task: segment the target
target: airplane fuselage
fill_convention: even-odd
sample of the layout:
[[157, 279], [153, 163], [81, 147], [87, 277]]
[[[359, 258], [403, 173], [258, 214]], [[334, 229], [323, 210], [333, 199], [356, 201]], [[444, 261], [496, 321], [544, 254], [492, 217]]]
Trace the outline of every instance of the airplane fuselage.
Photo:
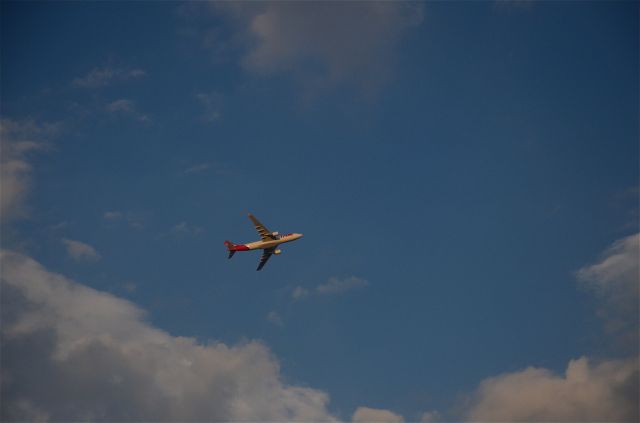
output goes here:
[[243, 251], [259, 249], [266, 249], [275, 247], [283, 243], [294, 241], [302, 237], [302, 234], [294, 233], [290, 233], [292, 234], [282, 235], [277, 239], [266, 241], [261, 240], [245, 244], [240, 244], [236, 246], [236, 251]]

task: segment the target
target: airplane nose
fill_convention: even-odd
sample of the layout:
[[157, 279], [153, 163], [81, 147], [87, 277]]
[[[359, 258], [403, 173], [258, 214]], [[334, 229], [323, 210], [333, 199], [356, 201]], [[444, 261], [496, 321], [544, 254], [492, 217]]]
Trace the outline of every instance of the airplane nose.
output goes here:
[[303, 234], [299, 233], [301, 234], [298, 234], [300, 238], [303, 237]]

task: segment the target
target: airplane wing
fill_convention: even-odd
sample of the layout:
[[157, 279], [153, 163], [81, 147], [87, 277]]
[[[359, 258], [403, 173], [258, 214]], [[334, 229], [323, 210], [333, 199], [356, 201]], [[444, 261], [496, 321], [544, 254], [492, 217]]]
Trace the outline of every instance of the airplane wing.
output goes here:
[[256, 270], [259, 271], [261, 270], [272, 255], [275, 249], [275, 247], [273, 248], [264, 249], [258, 266]]
[[260, 236], [262, 241], [270, 241], [276, 239], [276, 237], [272, 235], [270, 231], [262, 224], [251, 214], [249, 212], [248, 216], [253, 223], [256, 229]]

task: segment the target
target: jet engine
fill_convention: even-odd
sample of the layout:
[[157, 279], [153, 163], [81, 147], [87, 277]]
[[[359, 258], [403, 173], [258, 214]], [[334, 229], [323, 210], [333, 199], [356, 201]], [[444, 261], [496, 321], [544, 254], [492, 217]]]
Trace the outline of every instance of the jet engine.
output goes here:
[[276, 236], [280, 235], [279, 234], [279, 232], [275, 231], [277, 232], [272, 232], [271, 235]]
[[282, 251], [279, 249], [277, 249], [272, 253], [276, 255], [281, 254]]

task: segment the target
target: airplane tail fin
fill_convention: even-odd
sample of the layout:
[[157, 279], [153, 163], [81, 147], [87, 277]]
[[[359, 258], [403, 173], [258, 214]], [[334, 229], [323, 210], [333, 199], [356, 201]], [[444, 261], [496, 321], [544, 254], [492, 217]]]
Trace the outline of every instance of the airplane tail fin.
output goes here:
[[233, 248], [237, 245], [227, 240], [224, 243], [224, 244], [227, 248], [229, 253], [228, 259], [231, 259], [235, 253], [237, 251]]
[[246, 245], [242, 244], [235, 244], [227, 240], [224, 243], [228, 250], [229, 254], [229, 259], [234, 255], [236, 251], [247, 251], [251, 249], [251, 248]]

